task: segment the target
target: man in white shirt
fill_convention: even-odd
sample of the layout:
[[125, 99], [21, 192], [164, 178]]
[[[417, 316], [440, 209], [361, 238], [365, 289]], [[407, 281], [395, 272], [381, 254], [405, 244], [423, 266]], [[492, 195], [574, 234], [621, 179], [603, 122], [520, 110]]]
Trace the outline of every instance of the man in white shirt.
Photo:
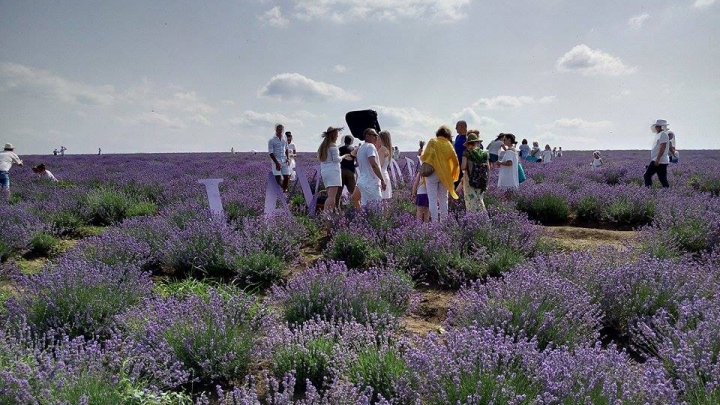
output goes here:
[[0, 152], [0, 186], [6, 199], [9, 199], [10, 195], [10, 182], [9, 171], [13, 164], [20, 166], [24, 165], [22, 161], [14, 151], [14, 146], [10, 143], [6, 143], [4, 147], [4, 151]]
[[[355, 156], [358, 165], [357, 170], [357, 174], [356, 193], [359, 193], [359, 207], [366, 207], [369, 203], [382, 201], [382, 190], [385, 190], [386, 184], [383, 178], [380, 167], [377, 148], [379, 137], [377, 132], [371, 128], [367, 128], [364, 133], [365, 141], [359, 148], [352, 151], [351, 154]], [[357, 197], [355, 201], [357, 205]]]
[[644, 176], [645, 187], [652, 187], [652, 178], [656, 173], [663, 188], [669, 188], [669, 184], [667, 178], [667, 167], [669, 163], [669, 159], [667, 151], [669, 140], [667, 129], [667, 120], [657, 120], [651, 127], [652, 132], [656, 133], [651, 148], [651, 162], [647, 167]]
[[280, 124], [276, 124], [275, 129], [275, 134], [268, 142], [268, 152], [272, 161], [271, 168], [277, 182], [282, 187], [283, 191], [287, 191], [289, 183], [290, 171], [288, 160], [288, 155], [287, 142], [283, 136], [283, 132], [284, 126]]

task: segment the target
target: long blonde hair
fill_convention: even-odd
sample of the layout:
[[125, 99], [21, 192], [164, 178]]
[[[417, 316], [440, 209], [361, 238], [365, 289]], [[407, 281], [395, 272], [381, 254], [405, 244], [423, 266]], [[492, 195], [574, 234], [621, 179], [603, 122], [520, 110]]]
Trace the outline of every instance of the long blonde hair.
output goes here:
[[391, 136], [389, 132], [384, 130], [379, 133], [379, 136], [383, 144], [388, 150], [391, 154], [393, 149], [392, 144]]
[[[334, 146], [339, 130], [335, 130], [331, 132], [325, 132], [321, 135], [323, 139], [318, 149], [317, 153], [318, 161], [323, 162], [328, 158], [328, 150], [332, 144]], [[332, 135], [335, 134], [335, 136]]]

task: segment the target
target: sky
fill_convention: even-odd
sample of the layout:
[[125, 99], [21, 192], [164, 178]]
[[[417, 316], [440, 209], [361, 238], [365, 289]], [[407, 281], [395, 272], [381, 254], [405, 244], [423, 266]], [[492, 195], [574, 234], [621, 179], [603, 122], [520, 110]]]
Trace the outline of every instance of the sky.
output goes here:
[[430, 139], [438, 127], [464, 119], [488, 142], [501, 132], [569, 150], [648, 149], [652, 140], [650, 124], [665, 118], [676, 135], [678, 149], [720, 149], [720, 1], [710, 0], [507, 0], [388, 0], [92, 1], [32, 1], [0, 0], [0, 142], [12, 142], [19, 154], [45, 154], [64, 144], [70, 153], [116, 153], [161, 152], [265, 151], [276, 122], [293, 132], [299, 151], [315, 151], [327, 126], [344, 126], [345, 112], [372, 108], [378, 112], [381, 127], [391, 132], [394, 144], [402, 150], [416, 150], [418, 141]]

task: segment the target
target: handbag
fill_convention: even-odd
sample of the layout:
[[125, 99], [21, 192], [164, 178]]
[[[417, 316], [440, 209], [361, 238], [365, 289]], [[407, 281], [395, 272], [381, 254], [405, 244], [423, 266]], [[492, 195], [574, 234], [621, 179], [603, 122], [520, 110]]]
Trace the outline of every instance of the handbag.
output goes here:
[[428, 163], [424, 162], [420, 165], [418, 172], [421, 177], [428, 177], [434, 173], [434, 167]]

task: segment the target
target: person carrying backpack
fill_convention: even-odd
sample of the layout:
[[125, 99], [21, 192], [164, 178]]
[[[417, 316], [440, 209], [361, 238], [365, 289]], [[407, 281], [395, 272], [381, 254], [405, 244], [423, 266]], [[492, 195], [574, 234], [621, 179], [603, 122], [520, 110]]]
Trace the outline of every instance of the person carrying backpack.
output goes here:
[[457, 193], [463, 193], [467, 212], [487, 211], [483, 199], [484, 192], [487, 190], [490, 169], [489, 164], [489, 154], [485, 151], [479, 149], [480, 140], [476, 131], [472, 131], [468, 136], [464, 145], [466, 149], [462, 155], [461, 169], [463, 174], [463, 180], [456, 189]]

